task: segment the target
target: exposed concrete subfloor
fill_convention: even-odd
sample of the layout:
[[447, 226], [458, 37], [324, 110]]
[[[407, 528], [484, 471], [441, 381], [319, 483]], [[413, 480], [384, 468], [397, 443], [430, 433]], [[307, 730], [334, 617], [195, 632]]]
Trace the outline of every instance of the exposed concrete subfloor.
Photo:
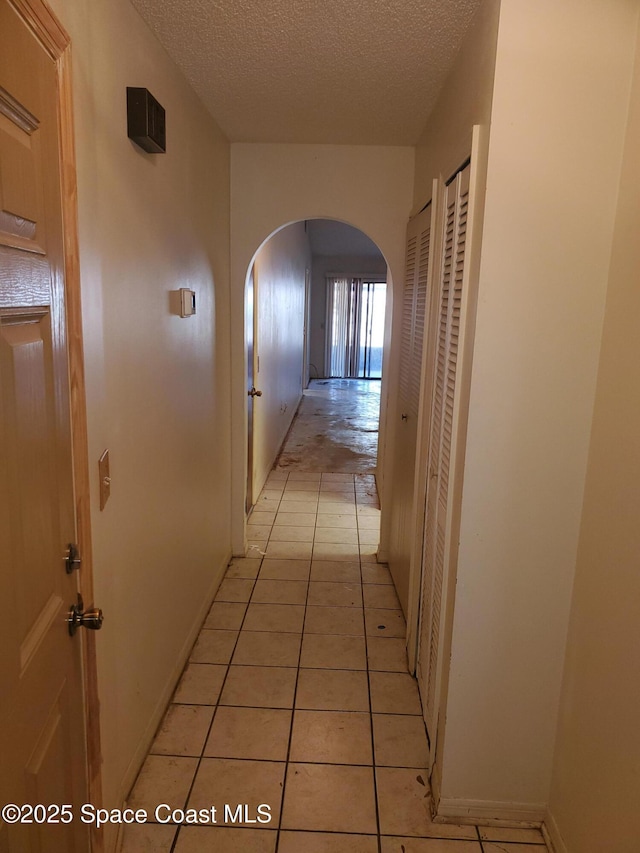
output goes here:
[[374, 473], [376, 468], [380, 403], [380, 380], [330, 379], [326, 380], [313, 380], [305, 391], [302, 401], [278, 459], [275, 470], [279, 471], [365, 473]]

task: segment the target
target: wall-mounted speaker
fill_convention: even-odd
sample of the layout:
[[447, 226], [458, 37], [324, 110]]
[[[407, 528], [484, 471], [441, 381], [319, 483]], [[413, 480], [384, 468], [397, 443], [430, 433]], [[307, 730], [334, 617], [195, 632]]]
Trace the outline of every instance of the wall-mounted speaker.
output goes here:
[[146, 88], [127, 87], [127, 127], [128, 137], [144, 150], [151, 153], [166, 153], [166, 139], [165, 110]]

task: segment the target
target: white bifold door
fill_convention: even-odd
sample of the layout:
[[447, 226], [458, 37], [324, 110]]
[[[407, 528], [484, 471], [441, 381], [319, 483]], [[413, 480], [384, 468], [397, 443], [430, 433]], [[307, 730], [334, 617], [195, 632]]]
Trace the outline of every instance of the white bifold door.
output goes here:
[[398, 401], [396, 435], [394, 446], [394, 465], [393, 496], [389, 511], [391, 515], [390, 567], [398, 595], [406, 614], [408, 605], [410, 561], [415, 548], [417, 531], [415, 521], [414, 492], [416, 484], [416, 460], [421, 389], [423, 372], [423, 352], [429, 295], [432, 221], [435, 207], [430, 203], [409, 224], [408, 228], [400, 337], [400, 363], [398, 377]]
[[411, 669], [415, 668], [431, 749], [430, 770], [435, 760], [436, 738], [444, 672], [445, 615], [452, 598], [447, 596], [455, 581], [455, 566], [470, 376], [471, 333], [474, 323], [476, 262], [472, 273], [470, 259], [471, 218], [479, 218], [478, 193], [471, 190], [471, 175], [476, 185], [480, 179], [468, 163], [447, 182], [435, 182], [433, 200], [409, 223], [400, 333], [397, 419], [393, 444], [393, 479], [388, 510], [390, 518], [389, 564], [408, 623], [407, 645]]
[[457, 385], [465, 278], [470, 166], [466, 166], [446, 187], [442, 219], [442, 237], [433, 323], [434, 341], [428, 439], [428, 460], [426, 483], [426, 511], [424, 519], [420, 605], [418, 637], [417, 675], [426, 726], [433, 744], [436, 727], [442, 664], [441, 649], [444, 581], [445, 571], [450, 562], [452, 501], [453, 496], [450, 489], [453, 455], [461, 449], [453, 445], [459, 413]]

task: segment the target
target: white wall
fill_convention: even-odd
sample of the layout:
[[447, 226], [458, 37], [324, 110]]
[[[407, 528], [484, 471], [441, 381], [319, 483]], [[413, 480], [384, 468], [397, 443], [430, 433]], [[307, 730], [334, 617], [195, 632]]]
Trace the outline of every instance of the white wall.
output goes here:
[[489, 125], [492, 100], [500, 0], [484, 0], [478, 10], [461, 46], [459, 53], [417, 145], [414, 190], [414, 212], [418, 212], [432, 197], [432, 180], [442, 175], [445, 180], [459, 168], [469, 156], [471, 148], [471, 136], [473, 125]]
[[640, 552], [640, 454], [638, 444], [640, 433], [640, 340], [637, 329], [640, 316], [640, 244], [637, 238], [640, 228], [640, 57], [638, 37], [631, 106], [617, 210], [595, 408], [564, 677], [550, 804], [551, 816], [549, 823], [558, 851], [635, 853], [640, 835], [639, 785], [637, 757], [640, 753], [640, 685], [637, 672], [640, 659], [640, 574], [637, 566]]
[[311, 378], [325, 377], [326, 312], [327, 275], [338, 273], [348, 276], [357, 276], [365, 274], [376, 276], [376, 280], [386, 280], [387, 266], [384, 258], [381, 254], [376, 257], [371, 255], [362, 256], [352, 255], [314, 255], [312, 259], [310, 330], [310, 348]]
[[231, 155], [231, 182], [232, 377], [232, 417], [234, 422], [232, 519], [234, 552], [244, 552], [244, 485], [246, 481], [246, 433], [237, 426], [246, 422], [246, 356], [244, 344], [244, 299], [246, 274], [256, 251], [275, 230], [291, 222], [314, 218], [325, 218], [342, 220], [360, 229], [379, 246], [387, 260], [393, 280], [401, 281], [404, 262], [404, 234], [411, 204], [414, 156], [413, 148], [364, 146], [257, 144], [232, 144]]
[[[230, 555], [229, 509], [230, 471], [228, 246], [229, 242], [229, 145], [127, 0], [53, 0], [52, 7], [71, 35], [77, 151], [80, 254], [89, 433], [96, 604], [104, 609], [105, 621], [97, 642], [105, 800], [110, 807], [119, 806], [138, 768], [193, 638], [193, 634]], [[126, 86], [146, 86], [167, 110], [167, 154], [146, 155], [126, 137]], [[197, 316], [183, 320], [169, 312], [169, 292], [185, 285], [197, 291]], [[110, 449], [112, 485], [110, 502], [102, 513], [98, 505], [98, 459], [105, 447]]]
[[606, 288], [638, 7], [628, 0], [608, 2], [503, 0], [500, 16], [470, 408], [448, 702], [439, 753], [442, 772], [442, 812], [541, 817], [548, 801], [553, 747], [578, 536]]
[[263, 396], [254, 399], [254, 499], [258, 495], [274, 463], [302, 396], [303, 348], [305, 293], [305, 273], [311, 264], [309, 243], [303, 222], [287, 226], [276, 233], [261, 248], [254, 262], [254, 284], [256, 296], [257, 335], [254, 342], [255, 352], [259, 360], [259, 369], [255, 375], [255, 384]]

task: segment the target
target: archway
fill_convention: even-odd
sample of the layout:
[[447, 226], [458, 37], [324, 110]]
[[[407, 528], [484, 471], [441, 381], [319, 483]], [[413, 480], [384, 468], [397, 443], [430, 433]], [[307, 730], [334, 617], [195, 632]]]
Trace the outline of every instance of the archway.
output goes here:
[[310, 471], [329, 463], [329, 469], [372, 474], [376, 468], [388, 267], [382, 252], [362, 231], [341, 221], [313, 219], [280, 227], [262, 243], [254, 255], [246, 275], [245, 316], [247, 415], [247, 511], [260, 491], [277, 459], [279, 467], [298, 466]]
[[[321, 408], [331, 398], [335, 409], [335, 395], [351, 391], [350, 403], [360, 403], [363, 385], [372, 384], [365, 408], [370, 416], [375, 411], [375, 426], [367, 430], [357, 426], [353, 414], [343, 417], [342, 424], [353, 429], [336, 429], [337, 441], [347, 444], [357, 436], [356, 429], [369, 434], [352, 442], [359, 452], [347, 450], [354, 471], [360, 470], [357, 461], [373, 458], [372, 466], [361, 470], [374, 471], [378, 447], [378, 422], [382, 432], [388, 394], [382, 378], [382, 351], [386, 352], [384, 373], [388, 367], [392, 322], [392, 278], [384, 253], [362, 230], [344, 221], [324, 217], [284, 224], [267, 236], [253, 254], [245, 274], [243, 329], [246, 398], [244, 416], [247, 427], [246, 438], [244, 507], [248, 512], [278, 456], [300, 402]], [[336, 329], [330, 327], [339, 308], [349, 312], [349, 332], [341, 342], [350, 357], [335, 360]], [[351, 294], [344, 306], [334, 304], [334, 291], [340, 285]], [[311, 380], [312, 387], [306, 393], [315, 397], [312, 403], [300, 396]], [[304, 442], [304, 416], [297, 422]], [[341, 420], [331, 419], [332, 429]], [[326, 445], [335, 450], [335, 442]]]
[[[413, 149], [381, 149], [374, 146], [258, 145], [238, 144], [232, 146], [230, 292], [231, 335], [230, 344], [232, 360], [230, 382], [231, 406], [230, 419], [233, 424], [231, 470], [231, 494], [232, 552], [239, 555], [245, 551], [246, 421], [245, 285], [247, 273], [258, 249], [269, 237], [288, 224], [318, 218], [335, 219], [360, 229], [378, 245], [389, 266], [389, 304], [392, 300], [392, 282], [403, 281], [406, 225], [411, 209], [413, 189]], [[386, 409], [388, 404], [382, 395], [381, 444], [388, 442]], [[386, 455], [377, 479], [384, 500], [388, 460]], [[387, 312], [387, 334], [390, 335], [391, 312]]]

